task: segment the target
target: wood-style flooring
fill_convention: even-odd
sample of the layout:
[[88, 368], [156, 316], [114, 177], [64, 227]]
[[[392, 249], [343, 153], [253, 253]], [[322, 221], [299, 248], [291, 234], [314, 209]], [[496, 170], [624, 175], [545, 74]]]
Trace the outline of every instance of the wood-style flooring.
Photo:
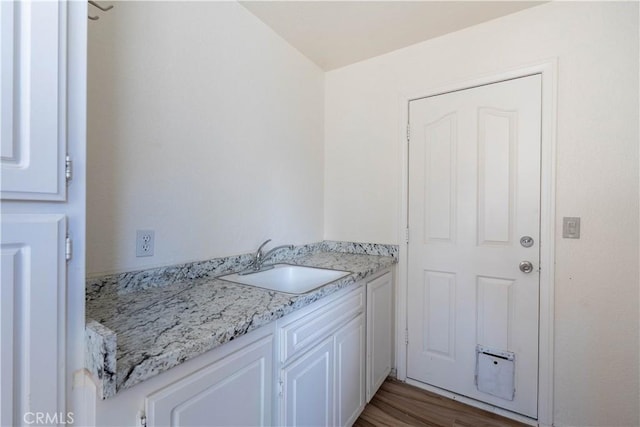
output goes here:
[[413, 426], [446, 427], [517, 427], [526, 426], [525, 424], [506, 418], [418, 388], [392, 379], [387, 379], [353, 425], [357, 427], [390, 426], [396, 427]]

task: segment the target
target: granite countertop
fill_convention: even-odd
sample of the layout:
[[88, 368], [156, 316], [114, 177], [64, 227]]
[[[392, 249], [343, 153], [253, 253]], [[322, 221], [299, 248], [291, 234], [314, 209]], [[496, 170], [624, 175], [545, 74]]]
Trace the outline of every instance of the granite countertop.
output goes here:
[[178, 280], [168, 286], [154, 287], [124, 293], [115, 286], [104, 286], [97, 292], [88, 293], [86, 309], [87, 315], [87, 350], [88, 368], [101, 384], [102, 397], [106, 398], [179, 364], [275, 320], [390, 266], [396, 262], [395, 257], [334, 252], [315, 252], [284, 261], [288, 263], [350, 271], [350, 275], [305, 294], [293, 295], [233, 283], [210, 277]]

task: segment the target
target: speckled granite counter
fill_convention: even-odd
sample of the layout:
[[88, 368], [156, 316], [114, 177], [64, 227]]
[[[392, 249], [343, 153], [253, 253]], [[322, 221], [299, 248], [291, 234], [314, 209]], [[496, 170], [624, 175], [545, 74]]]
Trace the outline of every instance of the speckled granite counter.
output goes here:
[[[87, 291], [87, 366], [100, 384], [103, 399], [112, 396], [118, 391], [123, 390], [309, 304], [392, 265], [398, 257], [390, 256], [357, 254], [341, 252], [323, 242], [323, 246], [297, 252], [289, 263], [349, 271], [353, 274], [303, 295], [292, 295], [231, 283], [208, 276], [193, 279], [177, 274], [171, 284], [130, 290], [113, 280], [94, 281]], [[237, 265], [246, 264], [246, 259], [241, 258]], [[238, 268], [227, 267], [226, 271], [238, 271]]]

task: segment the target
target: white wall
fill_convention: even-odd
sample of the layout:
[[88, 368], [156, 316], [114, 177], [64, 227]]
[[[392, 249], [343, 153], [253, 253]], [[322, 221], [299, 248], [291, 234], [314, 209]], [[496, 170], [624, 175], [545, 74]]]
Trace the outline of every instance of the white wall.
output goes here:
[[638, 3], [581, 3], [553, 2], [327, 73], [325, 79], [325, 239], [398, 243], [399, 218], [400, 184], [399, 95], [419, 88], [426, 89], [488, 75], [553, 57], [559, 58], [557, 150], [557, 198], [556, 225], [560, 231], [562, 216], [582, 216], [582, 239], [564, 240], [558, 231], [556, 240], [555, 325], [555, 425], [594, 426], [639, 426], [638, 288], [639, 230], [638, 129]]
[[[90, 275], [205, 259], [253, 251], [262, 240], [272, 237], [276, 243], [306, 243], [323, 239], [323, 72], [236, 2], [115, 2], [115, 8], [89, 24], [88, 117], [88, 194], [87, 271]], [[135, 258], [135, 229], [155, 229], [155, 257]]]

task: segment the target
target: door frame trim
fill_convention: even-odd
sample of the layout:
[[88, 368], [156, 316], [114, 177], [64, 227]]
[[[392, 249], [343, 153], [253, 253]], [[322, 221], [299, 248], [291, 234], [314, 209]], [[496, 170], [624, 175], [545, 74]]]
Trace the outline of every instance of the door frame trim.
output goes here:
[[540, 266], [539, 347], [538, 400], [538, 425], [553, 426], [554, 314], [555, 241], [556, 132], [557, 126], [557, 84], [558, 62], [557, 58], [551, 58], [546, 60], [495, 73], [486, 74], [467, 80], [429, 88], [418, 88], [399, 94], [399, 139], [401, 154], [401, 195], [399, 211], [400, 225], [398, 232], [399, 250], [398, 275], [396, 291], [396, 356], [397, 378], [402, 381], [406, 381], [407, 349], [406, 338], [407, 334], [408, 248], [405, 237], [408, 226], [408, 154], [407, 131], [409, 120], [409, 102], [414, 100], [536, 74], [540, 74], [542, 79], [541, 143], [540, 220]]

